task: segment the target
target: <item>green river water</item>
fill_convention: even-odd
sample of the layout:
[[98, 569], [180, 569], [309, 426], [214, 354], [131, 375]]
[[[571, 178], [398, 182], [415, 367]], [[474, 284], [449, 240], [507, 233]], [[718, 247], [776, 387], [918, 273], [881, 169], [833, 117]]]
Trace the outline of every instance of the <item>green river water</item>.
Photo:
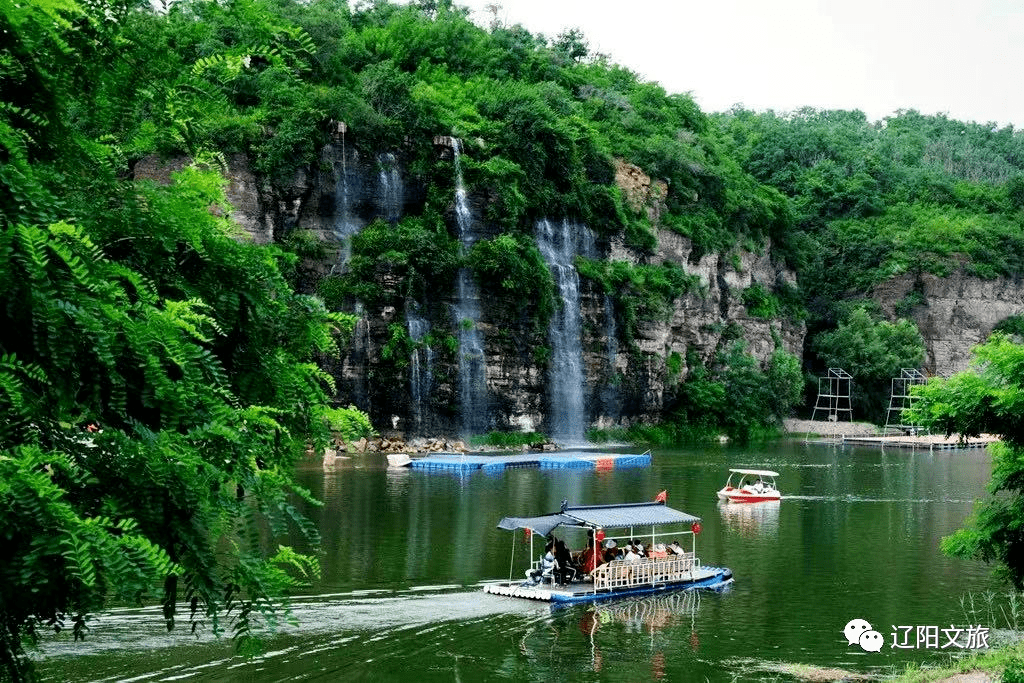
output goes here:
[[[993, 629], [990, 642], [1007, 623], [1006, 600], [984, 601], [996, 589], [986, 565], [947, 557], [938, 550], [939, 539], [959, 527], [985, 491], [992, 463], [985, 450], [923, 451], [841, 447], [793, 441], [745, 447], [654, 450], [651, 467], [603, 471], [517, 469], [464, 475], [387, 469], [382, 455], [355, 456], [327, 469], [312, 461], [301, 468], [298, 477], [325, 505], [306, 510], [322, 531], [320, 580], [293, 603], [294, 625], [283, 625], [266, 638], [261, 656], [240, 657], [228, 639], [163, 631], [159, 608], [113, 610], [95, 617], [89, 639], [77, 645], [64, 636], [46, 637], [35, 655], [45, 681], [619, 681], [792, 680], [787, 665], [801, 664], [883, 675], [912, 661], [940, 662], [960, 648], [940, 648], [948, 640], [940, 630], [938, 645], [892, 648], [896, 626], [947, 628], [972, 624]], [[496, 529], [500, 517], [556, 511], [563, 497], [573, 504], [649, 501], [664, 488], [670, 505], [703, 518], [696, 552], [705, 564], [732, 568], [736, 582], [727, 592], [689, 592], [563, 608], [482, 594], [480, 582], [509, 576], [511, 550], [516, 549], [515, 575], [521, 576], [529, 547], [521, 536]], [[730, 467], [774, 468], [784, 499], [774, 506], [720, 505], [715, 496]], [[880, 653], [847, 642], [843, 627], [853, 618], [866, 619], [886, 640]], [[974, 612], [962, 601], [974, 597]]]

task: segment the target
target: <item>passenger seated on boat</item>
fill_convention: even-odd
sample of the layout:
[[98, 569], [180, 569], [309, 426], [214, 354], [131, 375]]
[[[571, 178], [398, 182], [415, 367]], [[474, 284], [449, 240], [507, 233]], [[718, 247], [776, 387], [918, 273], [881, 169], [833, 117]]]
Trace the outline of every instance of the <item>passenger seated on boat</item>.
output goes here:
[[537, 568], [527, 569], [526, 574], [527, 580], [526, 585], [536, 585], [542, 583], [545, 579], [552, 578], [556, 565], [556, 561], [549, 544], [544, 555], [543, 555]]
[[581, 570], [584, 575], [590, 574], [597, 566], [603, 563], [603, 558], [601, 552], [596, 546], [594, 541], [591, 538], [588, 546], [584, 550], [581, 556], [580, 564]]
[[681, 556], [686, 554], [686, 552], [680, 545], [676, 539], [667, 547], [671, 552], [676, 555]]
[[640, 562], [641, 557], [636, 551], [635, 547], [631, 545], [627, 545], [627, 550], [622, 559], [628, 562]]
[[563, 540], [557, 540], [555, 546], [555, 559], [556, 565], [554, 572], [556, 582], [562, 584], [568, 583], [575, 580], [579, 574], [579, 568], [573, 558], [571, 553]]
[[662, 543], [657, 543], [648, 553], [648, 557], [655, 559], [660, 559], [667, 558], [668, 554], [665, 545]]
[[638, 540], [634, 539], [632, 542], [632, 546], [634, 550], [641, 558], [646, 556], [646, 551], [644, 546]]
[[757, 478], [753, 484], [747, 487], [751, 492], [756, 493], [763, 493], [765, 489], [764, 484], [760, 478]]
[[611, 539], [604, 540], [604, 550], [602, 554], [602, 558], [604, 563], [610, 562], [617, 559], [618, 553], [617, 544], [615, 540]]

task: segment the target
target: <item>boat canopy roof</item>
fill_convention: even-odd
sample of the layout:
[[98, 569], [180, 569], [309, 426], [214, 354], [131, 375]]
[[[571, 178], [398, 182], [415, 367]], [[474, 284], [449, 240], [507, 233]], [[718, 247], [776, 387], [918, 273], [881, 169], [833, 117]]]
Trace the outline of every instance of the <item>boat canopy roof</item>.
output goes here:
[[498, 528], [512, 531], [521, 528], [528, 528], [537, 533], [546, 536], [559, 526], [595, 528], [617, 528], [641, 526], [655, 526], [671, 524], [691, 524], [700, 521], [700, 518], [656, 502], [643, 503], [583, 506], [568, 506], [559, 512], [533, 517], [506, 517], [499, 522]]
[[761, 476], [776, 477], [781, 476], [776, 472], [767, 470], [747, 469], [730, 469], [729, 471], [734, 473], [755, 475], [756, 476]]

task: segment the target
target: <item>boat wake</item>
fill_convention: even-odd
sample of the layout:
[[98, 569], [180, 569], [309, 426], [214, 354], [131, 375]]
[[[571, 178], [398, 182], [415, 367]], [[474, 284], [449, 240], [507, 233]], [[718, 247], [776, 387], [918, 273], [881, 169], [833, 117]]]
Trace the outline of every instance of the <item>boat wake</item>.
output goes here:
[[[340, 640], [357, 638], [360, 632], [378, 632], [425, 627], [443, 622], [477, 620], [505, 614], [539, 620], [550, 619], [550, 606], [525, 601], [501, 599], [482, 593], [481, 585], [469, 588], [428, 586], [413, 588], [399, 593], [369, 591], [292, 598], [289, 617], [275, 628], [265, 627], [258, 635], [265, 638], [327, 634], [345, 634]], [[114, 651], [148, 651], [185, 646], [217, 645], [231, 647], [230, 635], [216, 637], [209, 627], [198, 629], [196, 634], [190, 633], [187, 621], [183, 619], [175, 630], [169, 633], [164, 630], [159, 606], [145, 608], [114, 609], [94, 616], [89, 620], [90, 630], [87, 640], [75, 643], [69, 633], [41, 638], [33, 658], [41, 659], [88, 655]]]
[[865, 503], [890, 503], [955, 504], [974, 503], [974, 500], [962, 499], [928, 498], [880, 498], [849, 495], [845, 496], [819, 496], [787, 495], [782, 497], [783, 500], [796, 500]]

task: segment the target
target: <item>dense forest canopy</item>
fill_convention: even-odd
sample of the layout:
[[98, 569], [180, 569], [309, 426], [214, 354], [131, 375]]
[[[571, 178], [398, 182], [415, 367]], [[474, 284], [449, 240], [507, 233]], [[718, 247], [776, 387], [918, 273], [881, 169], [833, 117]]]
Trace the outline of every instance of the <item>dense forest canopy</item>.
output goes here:
[[[911, 323], [882, 320], [866, 299], [875, 285], [898, 274], [967, 272], [983, 277], [1020, 276], [1024, 262], [1024, 133], [908, 111], [871, 123], [860, 111], [702, 112], [688, 95], [670, 93], [592, 50], [579, 30], [548, 38], [500, 22], [478, 27], [450, 0], [348, 4], [343, 0], [180, 0], [157, 6], [131, 1], [40, 0], [0, 5], [0, 270], [4, 303], [0, 337], [0, 403], [8, 418], [0, 430], [0, 524], [5, 529], [4, 562], [0, 564], [0, 657], [9, 676], [22, 675], [24, 641], [45, 625], [84, 627], [83, 616], [107, 600], [163, 599], [171, 626], [177, 599], [192, 599], [192, 620], [211, 619], [240, 601], [242, 634], [253, 609], [291, 584], [281, 566], [310, 570], [312, 562], [257, 535], [260, 514], [273, 525], [305, 524], [288, 502], [293, 461], [310, 439], [321, 445], [330, 427], [366, 434], [366, 421], [335, 406], [331, 379], [315, 363], [345, 341], [355, 319], [339, 312], [347, 298], [418, 296], [451, 289], [455, 271], [469, 267], [487, 293], [506, 298], [540, 336], [557, 302], [532, 232], [534, 221], [556, 215], [582, 221], [600, 236], [620, 236], [646, 263], [579, 259], [578, 271], [614, 299], [627, 339], [699, 285], [676, 263], [657, 261], [657, 227], [692, 240], [692, 259], [742, 248], [769, 252], [795, 269], [799, 289], [743, 293], [751, 315], [808, 317], [807, 368], [850, 361], [853, 347], [884, 384], [892, 368], [920, 363], [921, 341]], [[224, 156], [245, 153], [261, 180], [277, 188], [316, 164], [337, 120], [357, 132], [352, 143], [369, 153], [401, 148], [426, 189], [422, 211], [393, 225], [372, 224], [355, 239], [350, 270], [303, 293], [297, 262], [316, 246], [283, 228], [276, 245], [256, 246], [238, 236], [223, 195]], [[667, 420], [680, 430], [697, 424], [742, 436], [785, 415], [800, 398], [800, 361], [779, 350], [764, 368], [755, 363], [734, 334], [726, 345], [710, 358], [672, 356], [667, 371], [686, 377]], [[498, 234], [463, 251], [444, 220], [453, 196], [450, 166], [439, 161], [430, 141], [439, 134], [464, 140], [464, 175]], [[665, 186], [658, 223], [626, 198], [614, 179], [621, 164], [632, 164]], [[132, 180], [133, 164], [150, 154], [187, 156], [196, 162], [164, 187]], [[214, 553], [217, 537], [232, 539], [237, 556], [224, 566]], [[400, 284], [385, 292], [373, 282], [382, 267]]]

